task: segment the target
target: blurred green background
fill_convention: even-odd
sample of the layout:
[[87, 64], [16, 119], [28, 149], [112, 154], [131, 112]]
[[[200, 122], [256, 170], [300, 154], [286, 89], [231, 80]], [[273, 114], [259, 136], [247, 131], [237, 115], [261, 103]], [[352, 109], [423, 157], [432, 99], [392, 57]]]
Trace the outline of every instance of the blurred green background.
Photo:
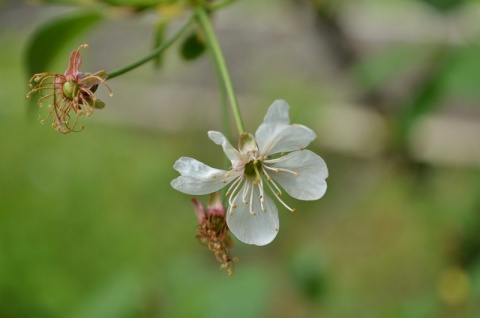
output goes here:
[[[27, 54], [36, 33], [54, 20], [77, 14], [102, 13], [101, 21], [72, 35], [63, 30], [41, 40], [56, 53], [46, 71], [64, 73], [69, 52], [85, 42], [91, 46], [82, 52], [84, 71], [113, 70], [147, 54], [158, 35], [158, 12], [150, 6], [160, 1], [53, 1], [46, 3], [2, 0], [0, 10], [0, 317], [71, 317], [75, 318], [154, 317], [480, 317], [480, 94], [480, 5], [478, 1], [420, 0], [382, 1], [366, 0], [268, 1], [240, 0], [212, 16], [234, 80], [247, 129], [254, 132], [273, 99], [281, 98], [290, 102], [292, 120], [313, 128], [320, 137], [309, 146], [326, 160], [330, 173], [326, 197], [314, 202], [286, 201], [300, 211], [295, 216], [279, 207], [281, 230], [274, 242], [262, 248], [237, 242], [231, 253], [239, 258], [233, 278], [220, 269], [213, 255], [195, 239], [197, 222], [188, 196], [174, 191], [168, 183], [178, 174], [171, 168], [178, 156], [191, 156], [216, 167], [224, 163], [223, 151], [206, 137], [207, 130], [222, 130], [220, 103], [213, 68], [207, 55], [193, 61], [182, 61], [179, 43], [163, 56], [160, 70], [148, 65], [108, 82], [115, 94], [111, 99], [102, 88], [97, 92], [108, 106], [82, 122], [86, 127], [82, 133], [63, 135], [40, 123], [38, 111], [24, 100], [28, 87], [27, 65], [35, 64], [36, 49]], [[122, 5], [140, 4], [144, 10], [134, 10]], [[176, 22], [168, 26], [167, 35], [180, 25]]]

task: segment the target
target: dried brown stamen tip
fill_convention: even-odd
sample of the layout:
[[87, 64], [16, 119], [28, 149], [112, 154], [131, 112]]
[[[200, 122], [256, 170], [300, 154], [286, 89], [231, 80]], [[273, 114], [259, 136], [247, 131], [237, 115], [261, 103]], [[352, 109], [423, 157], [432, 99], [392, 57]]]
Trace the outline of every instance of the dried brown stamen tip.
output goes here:
[[208, 247], [220, 264], [220, 269], [226, 269], [229, 276], [233, 276], [234, 263], [238, 261], [238, 257], [231, 257], [230, 248], [233, 247], [233, 241], [230, 237], [224, 216], [214, 215], [209, 215], [202, 224], [199, 225], [196, 237], [200, 242]]

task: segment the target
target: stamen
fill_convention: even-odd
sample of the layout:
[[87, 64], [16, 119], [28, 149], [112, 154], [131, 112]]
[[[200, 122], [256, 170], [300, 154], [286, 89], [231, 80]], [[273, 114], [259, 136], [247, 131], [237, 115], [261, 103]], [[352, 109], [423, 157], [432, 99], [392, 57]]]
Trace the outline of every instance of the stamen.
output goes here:
[[[244, 178], [240, 177], [236, 179], [232, 184], [227, 191], [226, 196], [226, 197], [230, 196], [230, 194], [234, 193], [237, 189], [237, 187], [235, 187], [239, 184], [238, 183]], [[233, 187], [233, 190], [234, 191], [230, 192], [232, 189]]]
[[277, 173], [282, 172], [280, 171], [290, 173], [296, 176], [300, 175], [299, 174], [299, 173], [292, 170], [287, 169], [283, 168], [276, 168], [270, 167], [266, 165], [263, 165], [264, 168], [274, 171]]
[[240, 193], [240, 191], [237, 191], [240, 186], [241, 186], [243, 178], [241, 177], [239, 177], [232, 185], [227, 192], [228, 193], [230, 194], [230, 191], [232, 187], [234, 187], [231, 193], [231, 195], [229, 199], [229, 206], [232, 207], [237, 198]]
[[[279, 194], [278, 194], [274, 191], [270, 185], [271, 184], [267, 182], [267, 184], [274, 195], [281, 204], [286, 207], [289, 211], [294, 212], [297, 210], [294, 208], [290, 208], [279, 196]], [[272, 180], [272, 184], [276, 185], [274, 184]]]
[[249, 203], [246, 199], [247, 196], [251, 186], [253, 187], [250, 182], [249, 183], [247, 179], [244, 189], [242, 197], [242, 200], [244, 204], [248, 204]]
[[263, 212], [267, 212], [266, 211], [265, 205], [264, 207], [265, 201], [263, 200], [264, 196], [263, 185], [263, 180], [260, 180], [259, 188], [260, 194], [259, 199], [261, 204], [261, 208]]
[[282, 195], [282, 191], [280, 189], [269, 175], [266, 170], [267, 169], [262, 169], [263, 173], [267, 176], [267, 181], [269, 181], [274, 186], [277, 191], [273, 191], [268, 182], [267, 183], [272, 191], [278, 195]]
[[253, 197], [254, 189], [252, 185], [252, 188], [250, 192], [250, 212], [254, 217], [256, 214], [256, 213], [253, 209]]

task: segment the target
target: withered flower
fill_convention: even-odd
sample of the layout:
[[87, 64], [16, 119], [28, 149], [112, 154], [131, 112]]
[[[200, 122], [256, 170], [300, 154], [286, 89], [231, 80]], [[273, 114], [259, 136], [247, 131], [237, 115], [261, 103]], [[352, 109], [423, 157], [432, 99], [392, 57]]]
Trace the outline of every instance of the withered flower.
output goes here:
[[88, 45], [84, 44], [70, 54], [68, 67], [64, 74], [59, 74], [46, 72], [33, 75], [29, 82], [31, 88], [26, 97], [30, 98], [31, 94], [38, 92], [40, 95], [38, 102], [40, 109], [44, 106], [43, 101], [47, 99], [53, 99], [52, 103], [48, 105], [49, 111], [47, 115], [41, 122], [44, 123], [47, 118], [53, 117], [52, 127], [56, 130], [64, 134], [74, 131], [80, 131], [85, 127], [76, 128], [80, 116], [84, 114], [88, 116], [93, 114], [94, 109], [101, 109], [105, 107], [105, 103], [94, 96], [99, 84], [103, 84], [109, 91], [112, 97], [112, 92], [109, 86], [105, 82], [108, 76], [106, 71], [102, 70], [92, 74], [88, 73], [78, 72], [82, 61], [79, 49], [88, 47]]
[[238, 261], [237, 257], [232, 257], [230, 253], [230, 248], [233, 247], [233, 240], [229, 234], [229, 230], [226, 221], [226, 211], [221, 201], [219, 192], [210, 194], [207, 209], [196, 199], [192, 199], [194, 206], [194, 210], [199, 222], [198, 230], [196, 236], [198, 240], [209, 248], [209, 250], [213, 252], [216, 258], [221, 264], [221, 268], [227, 270], [229, 276], [233, 276], [233, 271], [234, 263]]

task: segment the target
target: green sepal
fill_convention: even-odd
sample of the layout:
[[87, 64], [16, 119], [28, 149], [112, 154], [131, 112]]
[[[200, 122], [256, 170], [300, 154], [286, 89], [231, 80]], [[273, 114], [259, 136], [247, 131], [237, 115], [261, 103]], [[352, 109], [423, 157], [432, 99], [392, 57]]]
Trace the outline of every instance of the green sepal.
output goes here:
[[252, 151], [257, 151], [258, 149], [255, 139], [251, 134], [245, 132], [240, 135], [239, 140], [239, 149], [240, 153], [244, 154], [254, 152]]
[[86, 100], [89, 106], [94, 108], [95, 109], [101, 109], [105, 108], [106, 104], [101, 100], [99, 99], [95, 99], [93, 100], [89, 98], [86, 99]]

